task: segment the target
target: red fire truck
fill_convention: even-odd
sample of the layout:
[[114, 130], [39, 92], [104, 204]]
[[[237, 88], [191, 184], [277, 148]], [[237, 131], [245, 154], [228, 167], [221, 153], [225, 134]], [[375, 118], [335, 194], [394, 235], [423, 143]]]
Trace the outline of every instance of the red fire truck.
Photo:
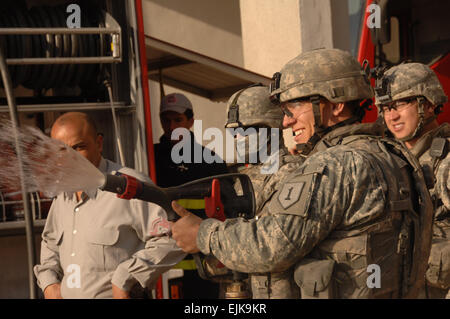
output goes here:
[[[395, 65], [405, 61], [421, 62], [430, 66], [437, 75], [447, 96], [450, 96], [450, 30], [448, 22], [448, 13], [450, 9], [450, 2], [443, 0], [428, 1], [422, 0], [404, 0], [400, 1], [388, 0], [363, 0], [358, 2], [350, 1], [358, 7], [353, 18], [360, 23], [355, 27], [355, 39], [360, 39], [357, 44], [355, 40], [353, 44], [357, 52], [357, 58], [361, 63], [365, 60], [369, 61], [371, 67], [382, 65]], [[450, 104], [448, 101], [442, 108], [443, 112], [438, 116], [438, 123], [450, 122]], [[373, 122], [377, 117], [376, 107], [366, 114], [365, 122]], [[377, 14], [379, 14], [379, 28], [375, 27], [369, 28], [376, 22]]]

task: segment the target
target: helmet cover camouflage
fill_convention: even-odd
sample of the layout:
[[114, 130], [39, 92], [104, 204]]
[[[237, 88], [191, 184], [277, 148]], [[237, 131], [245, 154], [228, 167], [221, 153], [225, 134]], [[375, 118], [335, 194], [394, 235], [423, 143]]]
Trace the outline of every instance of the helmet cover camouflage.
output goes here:
[[439, 81], [439, 80], [433, 70], [424, 64], [418, 63], [405, 63], [393, 67], [385, 72], [380, 82], [380, 86], [376, 90], [376, 105], [379, 106], [397, 100], [419, 96], [423, 96], [432, 104], [437, 106], [447, 103], [447, 98]]
[[[375, 103], [378, 108], [379, 116], [384, 119], [382, 110], [382, 106], [397, 100], [416, 97], [418, 100], [417, 108], [419, 121], [414, 131], [410, 134], [399, 139], [402, 141], [409, 141], [421, 135], [425, 126], [435, 119], [440, 110], [440, 106], [447, 102], [447, 97], [444, 92], [438, 78], [432, 69], [425, 65], [420, 63], [405, 63], [393, 67], [386, 71], [381, 78], [377, 79], [376, 95], [376, 99]], [[425, 119], [423, 98], [427, 99], [430, 103], [437, 106], [435, 110], [435, 115]]]
[[349, 102], [349, 101], [369, 99], [373, 97], [373, 90], [366, 74], [358, 61], [347, 52], [339, 49], [318, 49], [302, 53], [287, 63], [280, 72], [279, 86], [274, 88], [271, 93], [271, 97], [279, 95], [279, 102], [283, 102], [299, 98], [319, 95], [334, 103]]
[[255, 127], [265, 126], [273, 128], [280, 128], [282, 123], [283, 113], [279, 107], [275, 107], [270, 101], [268, 87], [264, 86], [253, 86], [239, 91], [233, 94], [228, 101], [227, 106], [227, 110], [228, 118], [225, 127]]

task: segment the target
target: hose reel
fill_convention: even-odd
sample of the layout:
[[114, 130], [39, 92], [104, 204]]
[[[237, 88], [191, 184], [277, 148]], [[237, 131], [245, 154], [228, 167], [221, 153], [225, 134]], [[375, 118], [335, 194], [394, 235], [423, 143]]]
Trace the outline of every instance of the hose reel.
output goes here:
[[30, 89], [43, 89], [69, 87], [84, 85], [95, 82], [99, 73], [100, 64], [109, 63], [118, 63], [122, 61], [122, 48], [121, 29], [119, 25], [109, 13], [101, 10], [81, 14], [81, 28], [69, 29], [66, 24], [67, 15], [65, 6], [58, 6], [52, 7], [46, 6], [44, 7], [33, 7], [26, 11], [14, 8], [0, 14], [0, 44], [4, 49], [7, 59], [6, 59], [13, 83], [13, 87], [20, 85]]

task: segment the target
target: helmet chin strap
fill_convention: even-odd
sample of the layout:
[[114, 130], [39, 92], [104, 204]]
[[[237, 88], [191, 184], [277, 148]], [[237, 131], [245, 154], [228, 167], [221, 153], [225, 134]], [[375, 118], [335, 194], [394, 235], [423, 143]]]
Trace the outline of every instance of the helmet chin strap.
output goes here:
[[346, 120], [340, 122], [334, 125], [327, 127], [326, 128], [323, 122], [320, 110], [320, 100], [319, 96], [312, 96], [309, 101], [312, 103], [314, 115], [315, 122], [314, 127], [314, 134], [310, 137], [306, 143], [296, 144], [296, 148], [299, 153], [303, 155], [308, 155], [314, 148], [317, 143], [327, 134], [333, 130], [343, 126], [353, 124], [360, 121], [364, 115], [362, 112], [362, 116], [358, 115], [352, 117]]
[[320, 96], [313, 96], [309, 98], [312, 104], [315, 123], [314, 124], [314, 134], [310, 137], [306, 143], [297, 144], [296, 147], [300, 154], [307, 155], [311, 152], [314, 147], [320, 140], [327, 130], [324, 126], [322, 122], [322, 118], [320, 110]]
[[418, 137], [419, 137], [422, 132], [423, 128], [434, 120], [435, 120], [437, 116], [436, 114], [432, 116], [431, 116], [425, 120], [424, 115], [424, 111], [425, 99], [422, 97], [417, 97], [418, 106], [417, 107], [418, 112], [419, 122], [413, 133], [412, 133], [405, 137], [401, 138], [399, 138], [400, 141], [405, 142], [409, 141]]

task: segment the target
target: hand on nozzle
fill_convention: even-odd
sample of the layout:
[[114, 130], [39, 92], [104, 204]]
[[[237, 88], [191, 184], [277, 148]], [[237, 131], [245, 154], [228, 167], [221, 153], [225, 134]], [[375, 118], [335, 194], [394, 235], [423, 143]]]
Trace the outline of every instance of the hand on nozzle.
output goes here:
[[177, 221], [175, 223], [171, 222], [172, 236], [175, 240], [177, 245], [185, 252], [190, 253], [197, 253], [200, 251], [198, 247], [196, 242], [199, 229], [202, 219], [199, 217], [191, 213], [181, 206], [175, 201], [172, 201], [172, 208], [181, 218]]

